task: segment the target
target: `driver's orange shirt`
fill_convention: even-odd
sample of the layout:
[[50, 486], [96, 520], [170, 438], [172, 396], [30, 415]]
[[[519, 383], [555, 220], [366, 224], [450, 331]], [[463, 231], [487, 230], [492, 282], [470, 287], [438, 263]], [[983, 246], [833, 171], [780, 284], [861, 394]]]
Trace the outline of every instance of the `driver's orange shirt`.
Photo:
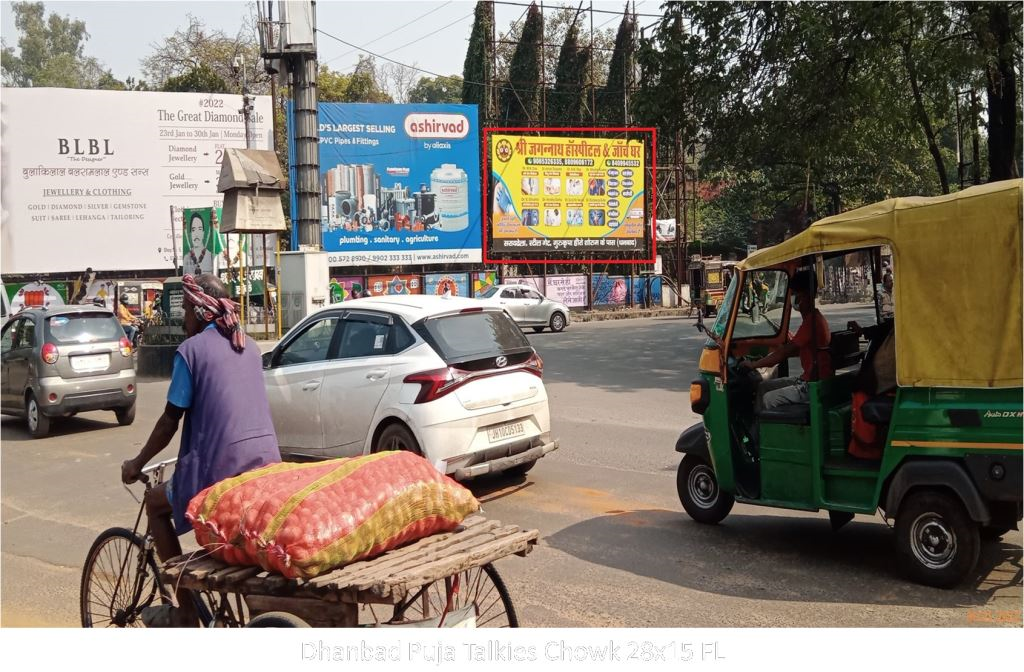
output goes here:
[[799, 355], [803, 372], [800, 379], [809, 382], [813, 363], [814, 352], [818, 353], [818, 380], [833, 376], [831, 356], [827, 348], [831, 340], [830, 328], [827, 321], [819, 310], [814, 309], [814, 341], [812, 344], [812, 322], [809, 320], [802, 322], [792, 342], [799, 346]]

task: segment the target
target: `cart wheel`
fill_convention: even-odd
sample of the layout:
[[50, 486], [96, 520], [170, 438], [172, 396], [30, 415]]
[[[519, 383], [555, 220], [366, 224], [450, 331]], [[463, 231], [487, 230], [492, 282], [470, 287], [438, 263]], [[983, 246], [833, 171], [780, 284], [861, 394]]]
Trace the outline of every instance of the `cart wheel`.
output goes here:
[[253, 618], [246, 626], [249, 628], [310, 628], [309, 624], [302, 619], [292, 614], [284, 612], [268, 612]]
[[683, 507], [691, 518], [697, 522], [707, 524], [716, 524], [726, 517], [734, 505], [734, 498], [729, 494], [721, 491], [713, 469], [704, 459], [695, 455], [686, 454], [683, 459], [677, 473], [677, 492]]
[[935, 587], [951, 587], [962, 581], [975, 567], [980, 551], [979, 526], [972, 521], [961, 502], [949, 494], [933, 490], [925, 490], [909, 493], [899, 508], [895, 524], [897, 547], [899, 558], [905, 572], [918, 582]]
[[141, 611], [152, 603], [168, 603], [159, 587], [157, 569], [151, 553], [140, 563], [143, 551], [142, 541], [135, 533], [123, 528], [112, 528], [103, 532], [92, 545], [85, 562], [80, 589], [80, 610], [82, 627], [143, 627]]
[[438, 617], [443, 613], [447, 602], [448, 586], [452, 586], [451, 611], [462, 609], [472, 604], [476, 604], [476, 628], [512, 628], [519, 627], [518, 619], [506, 586], [493, 565], [487, 564], [482, 567], [473, 567], [457, 574], [459, 580], [457, 593], [454, 589], [454, 576], [429, 584], [410, 596], [407, 600], [395, 606], [390, 624], [400, 624], [425, 620]]

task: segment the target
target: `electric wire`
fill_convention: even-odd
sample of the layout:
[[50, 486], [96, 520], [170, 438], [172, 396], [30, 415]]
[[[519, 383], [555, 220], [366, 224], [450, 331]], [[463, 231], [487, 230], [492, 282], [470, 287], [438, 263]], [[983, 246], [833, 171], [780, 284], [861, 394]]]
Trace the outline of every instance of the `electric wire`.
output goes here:
[[[408, 22], [389, 31], [367, 42], [366, 46], [372, 45], [385, 37], [389, 36], [401, 29], [405, 28], [437, 11], [451, 4], [453, 0], [448, 1], [413, 19]], [[351, 49], [339, 55], [322, 62], [324, 66], [338, 59], [342, 58], [360, 50], [358, 49]]]

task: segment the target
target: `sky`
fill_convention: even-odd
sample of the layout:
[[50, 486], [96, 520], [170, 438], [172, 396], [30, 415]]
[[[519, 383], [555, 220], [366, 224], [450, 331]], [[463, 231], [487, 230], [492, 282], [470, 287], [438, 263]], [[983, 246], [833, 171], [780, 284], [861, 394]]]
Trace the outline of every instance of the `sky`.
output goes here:
[[[441, 1], [432, 0], [398, 1], [320, 0], [317, 4], [317, 28], [349, 42], [406, 65], [413, 65], [438, 74], [461, 74], [473, 21], [474, 2], [463, 0]], [[253, 2], [188, 0], [136, 1], [78, 0], [45, 3], [45, 10], [85, 21], [90, 38], [85, 45], [85, 54], [99, 59], [118, 79], [141, 78], [140, 60], [149, 55], [153, 45], [185, 24], [186, 15], [190, 13], [212, 28], [234, 34]], [[361, 52], [321, 34], [317, 37], [320, 62], [341, 73], [350, 70], [356, 63]], [[0, 1], [0, 35], [6, 45], [16, 47], [18, 39], [11, 2]], [[594, 2], [595, 10], [613, 11], [617, 14], [595, 14], [595, 27], [616, 28], [626, 2]], [[524, 14], [526, 6], [496, 5], [496, 25], [501, 32]], [[637, 0], [637, 13], [657, 14], [660, 0]], [[578, 3], [547, 2], [544, 7], [565, 4], [575, 7]], [[653, 22], [653, 18], [641, 16], [639, 22], [643, 25]]]

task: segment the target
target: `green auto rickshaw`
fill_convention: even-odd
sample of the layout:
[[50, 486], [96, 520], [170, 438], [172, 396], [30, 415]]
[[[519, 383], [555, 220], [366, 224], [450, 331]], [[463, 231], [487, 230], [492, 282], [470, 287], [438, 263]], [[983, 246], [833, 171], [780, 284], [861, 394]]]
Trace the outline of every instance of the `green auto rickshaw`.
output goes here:
[[[893, 519], [899, 563], [912, 579], [932, 586], [953, 586], [969, 575], [978, 560], [981, 539], [997, 537], [1016, 527], [1022, 513], [1024, 354], [1022, 329], [1021, 180], [991, 183], [941, 197], [892, 199], [824, 219], [779, 245], [756, 252], [739, 264], [712, 328], [697, 324], [708, 336], [690, 392], [691, 406], [704, 420], [681, 433], [675, 449], [684, 454], [677, 475], [677, 492], [687, 513], [699, 523], [716, 524], [728, 514], [734, 502], [807, 511], [828, 510], [835, 530], [859, 513]], [[803, 402], [767, 408], [757, 402], [757, 388], [766, 381], [742, 363], [785, 345], [794, 311], [786, 287], [797, 271], [820, 269], [825, 261], [857, 250], [871, 256], [876, 325], [862, 331], [856, 323], [831, 333], [827, 352], [833, 375], [820, 376], [817, 362], [810, 369]], [[851, 431], [858, 438], [865, 428], [877, 436], [877, 453], [867, 458], [856, 452]], [[890, 390], [874, 386], [887, 351], [892, 373]], [[754, 277], [762, 298], [745, 304], [739, 300]], [[787, 374], [788, 362], [783, 361], [768, 378]], [[883, 253], [891, 255], [892, 268], [883, 263]], [[979, 274], [978, 261], [989, 271]]]

